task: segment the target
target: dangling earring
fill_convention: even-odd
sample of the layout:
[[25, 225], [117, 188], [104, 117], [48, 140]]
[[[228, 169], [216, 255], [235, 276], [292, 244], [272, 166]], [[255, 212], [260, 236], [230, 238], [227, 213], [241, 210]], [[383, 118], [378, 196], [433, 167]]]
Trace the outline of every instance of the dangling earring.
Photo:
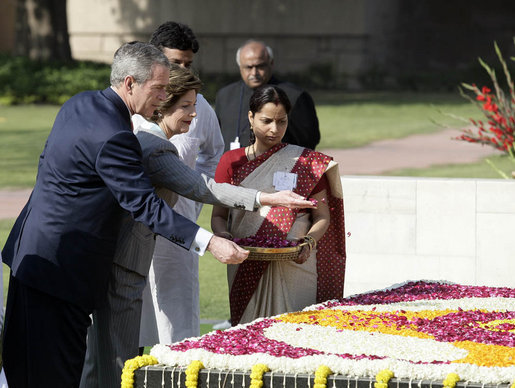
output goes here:
[[249, 142], [250, 144], [254, 144], [255, 142], [255, 138], [256, 140], [252, 125], [250, 125]]

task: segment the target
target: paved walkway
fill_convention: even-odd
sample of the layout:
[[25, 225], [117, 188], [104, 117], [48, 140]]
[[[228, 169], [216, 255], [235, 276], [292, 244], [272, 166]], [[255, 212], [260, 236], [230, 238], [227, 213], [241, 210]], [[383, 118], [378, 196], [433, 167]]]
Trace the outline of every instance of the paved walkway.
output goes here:
[[31, 192], [31, 189], [26, 189], [22, 190], [0, 190], [0, 219], [11, 218], [15, 218], [19, 213], [23, 207], [27, 200]]
[[[450, 129], [431, 134], [413, 135], [402, 139], [392, 140], [386, 140], [375, 142], [363, 147], [343, 150], [339, 149], [324, 149], [320, 151], [332, 156], [339, 163], [341, 175], [379, 175], [385, 172], [405, 168], [426, 168], [433, 165], [467, 163], [478, 161], [490, 155], [497, 153], [492, 147], [481, 146], [451, 139], [461, 133], [457, 130]], [[18, 214], [27, 200], [31, 190], [27, 189], [14, 191], [0, 190], [0, 218], [15, 218]]]
[[333, 157], [339, 163], [340, 175], [378, 175], [390, 171], [407, 168], [426, 168], [434, 165], [453, 164], [464, 164], [479, 161], [491, 155], [501, 153], [490, 147], [452, 139], [462, 133], [458, 130], [448, 129], [435, 133], [429, 134], [413, 135], [400, 139], [394, 139], [378, 141], [362, 147], [342, 150], [332, 149], [320, 150]]

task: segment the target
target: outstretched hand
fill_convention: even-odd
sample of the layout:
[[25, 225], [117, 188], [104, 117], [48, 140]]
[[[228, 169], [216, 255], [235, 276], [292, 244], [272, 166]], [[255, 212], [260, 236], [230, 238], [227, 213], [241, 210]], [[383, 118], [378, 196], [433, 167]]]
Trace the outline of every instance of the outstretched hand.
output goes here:
[[244, 261], [248, 257], [249, 251], [245, 250], [233, 242], [227, 239], [214, 235], [211, 239], [206, 250], [210, 251], [217, 260], [224, 264], [238, 264]]
[[303, 197], [291, 191], [286, 190], [273, 193], [269, 193], [261, 192], [260, 197], [260, 201], [262, 205], [275, 206], [281, 206], [291, 208], [316, 208], [316, 204], [309, 200], [307, 200]]

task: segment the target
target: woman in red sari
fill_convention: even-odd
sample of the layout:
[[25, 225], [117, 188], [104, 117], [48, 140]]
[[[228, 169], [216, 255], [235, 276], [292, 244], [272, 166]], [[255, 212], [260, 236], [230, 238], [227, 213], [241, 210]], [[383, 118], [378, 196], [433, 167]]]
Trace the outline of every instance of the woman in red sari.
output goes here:
[[290, 210], [282, 207], [262, 207], [259, 212], [252, 213], [234, 209], [230, 210], [215, 205], [212, 216], [212, 228], [214, 233], [227, 238], [256, 236], [294, 240], [303, 240], [309, 242], [302, 250], [296, 261], [255, 261], [247, 260], [241, 264], [228, 266], [228, 277], [230, 292], [231, 323], [234, 325], [251, 321], [259, 317], [269, 316], [300, 310], [308, 305], [342, 297], [345, 269], [345, 241], [342, 188], [337, 165], [329, 156], [315, 151], [281, 142], [287, 128], [290, 103], [284, 91], [272, 84], [257, 88], [250, 100], [248, 117], [253, 135], [250, 146], [229, 151], [222, 156], [216, 171], [214, 180], [258, 189], [264, 192], [272, 192], [283, 189], [289, 189], [305, 197], [314, 198], [319, 202], [317, 208], [307, 211]]

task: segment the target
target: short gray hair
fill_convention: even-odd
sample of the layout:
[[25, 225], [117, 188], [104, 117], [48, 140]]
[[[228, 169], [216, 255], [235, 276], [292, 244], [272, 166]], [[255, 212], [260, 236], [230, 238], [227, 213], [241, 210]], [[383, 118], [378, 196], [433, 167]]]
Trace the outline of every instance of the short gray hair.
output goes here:
[[138, 42], [130, 42], [123, 45], [115, 52], [113, 62], [111, 68], [111, 72], [110, 81], [112, 86], [119, 86], [127, 76], [132, 76], [136, 83], [140, 84], [144, 83], [152, 77], [152, 71], [155, 64], [161, 65], [169, 67], [169, 62], [165, 55], [158, 49], [154, 46], [148, 43]]
[[260, 43], [264, 45], [268, 54], [270, 62], [274, 59], [273, 52], [272, 48], [268, 46], [262, 41], [251, 39], [249, 40], [248, 40], [243, 44], [239, 47], [236, 53], [236, 62], [239, 67], [240, 65], [240, 54], [243, 47], [244, 47], [250, 43]]

